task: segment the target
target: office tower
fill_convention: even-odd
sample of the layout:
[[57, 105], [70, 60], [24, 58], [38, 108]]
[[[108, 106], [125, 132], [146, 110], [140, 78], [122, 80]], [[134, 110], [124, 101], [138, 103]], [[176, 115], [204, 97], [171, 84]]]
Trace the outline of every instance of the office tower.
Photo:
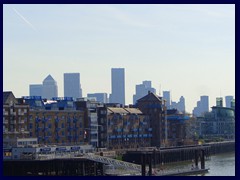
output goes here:
[[143, 86], [144, 84], [146, 88], [152, 88], [151, 85], [151, 81], [148, 81], [146, 80], [142, 82]]
[[203, 115], [205, 112], [209, 112], [209, 97], [207, 96], [200, 96], [200, 101], [197, 101], [197, 106], [194, 108], [192, 114], [193, 112], [193, 115], [198, 117]]
[[207, 96], [200, 96], [200, 103], [201, 101], [200, 107], [200, 111], [201, 113], [205, 112], [209, 112], [209, 97]]
[[163, 91], [163, 99], [167, 100], [166, 101], [167, 110], [168, 109], [172, 108], [171, 107], [171, 100], [170, 91]]
[[96, 101], [103, 103], [108, 103], [108, 100], [107, 93], [94, 93], [90, 94], [87, 94], [87, 97], [95, 97], [96, 99]]
[[185, 98], [182, 96], [181, 96], [178, 103], [178, 109], [177, 107], [178, 111], [179, 111], [184, 113], [185, 111]]
[[221, 97], [217, 97], [216, 100], [216, 106], [221, 107], [223, 107], [223, 98]]
[[80, 73], [64, 73], [64, 97], [73, 97], [74, 99], [81, 98], [82, 96], [82, 91], [80, 81]]
[[119, 103], [123, 105], [124, 107], [125, 103], [125, 77], [124, 68], [112, 68], [111, 71], [111, 81], [112, 91], [110, 97], [110, 103]]
[[226, 107], [232, 108], [231, 107], [231, 101], [233, 100], [233, 96], [225, 96], [225, 101]]
[[42, 91], [43, 85], [41, 84], [33, 84], [29, 85], [29, 95], [32, 96], [42, 96]]
[[58, 90], [57, 83], [53, 78], [51, 75], [48, 75], [44, 80], [43, 82], [42, 97], [48, 99], [52, 99], [53, 97], [57, 97], [58, 95]]
[[173, 109], [176, 109], [180, 112], [184, 113], [185, 111], [185, 99], [182, 95], [179, 100], [179, 102], [177, 102], [171, 101], [171, 107], [169, 108]]
[[133, 104], [136, 104], [137, 100], [143, 97], [148, 94], [148, 92], [156, 93], [156, 90], [155, 89], [151, 87], [151, 81], [143, 81], [142, 84], [136, 85], [136, 93], [137, 94], [133, 95]]

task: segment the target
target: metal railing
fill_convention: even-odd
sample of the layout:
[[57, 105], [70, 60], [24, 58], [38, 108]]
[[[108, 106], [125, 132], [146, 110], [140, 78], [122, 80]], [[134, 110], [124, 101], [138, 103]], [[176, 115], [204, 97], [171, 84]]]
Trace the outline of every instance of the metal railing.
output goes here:
[[132, 170], [137, 172], [141, 172], [141, 165], [139, 165], [132, 163], [122, 161], [110, 158], [97, 155], [96, 155], [92, 153], [85, 153], [83, 157], [87, 159], [106, 164], [113, 165], [114, 167], [118, 167], [130, 170]]

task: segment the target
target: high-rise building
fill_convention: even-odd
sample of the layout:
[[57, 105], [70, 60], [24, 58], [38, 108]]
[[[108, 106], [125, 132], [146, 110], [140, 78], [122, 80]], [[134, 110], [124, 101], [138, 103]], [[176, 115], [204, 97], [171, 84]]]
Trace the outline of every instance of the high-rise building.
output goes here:
[[232, 108], [231, 107], [231, 101], [233, 100], [233, 96], [225, 96], [225, 101], [226, 107]]
[[133, 95], [133, 104], [136, 104], [137, 100], [143, 97], [148, 94], [149, 91], [153, 93], [157, 93], [156, 92], [155, 88], [152, 88], [151, 85], [151, 81], [143, 81], [142, 84], [136, 85], [136, 93], [137, 94]]
[[80, 81], [80, 73], [64, 73], [64, 96], [67, 97], [71, 97], [75, 99], [83, 97], [82, 96], [82, 91]]
[[209, 112], [209, 97], [207, 96], [200, 96], [200, 101], [197, 101], [197, 105], [193, 110], [193, 115], [197, 117], [202, 116], [205, 114], [203, 113]]
[[44, 79], [43, 84], [43, 86], [42, 97], [48, 99], [52, 99], [54, 97], [58, 97], [58, 89], [57, 82], [55, 81], [51, 75], [49, 75]]
[[178, 109], [179, 111], [184, 113], [185, 111], [185, 98], [182, 96], [181, 96], [178, 103]]
[[171, 100], [170, 91], [163, 91], [163, 99], [167, 101], [166, 102], [167, 109], [170, 109], [171, 107]]
[[87, 97], [91, 98], [89, 97], [95, 97], [96, 99], [96, 101], [103, 103], [108, 103], [108, 100], [107, 93], [93, 93], [91, 94], [87, 94]]
[[180, 112], [184, 113], [185, 111], [185, 99], [182, 95], [179, 100], [179, 102], [177, 102], [171, 101], [171, 107], [170, 105], [171, 109], [176, 109]]
[[33, 84], [29, 85], [29, 95], [32, 96], [42, 96], [42, 91], [43, 85], [41, 84]]
[[111, 81], [112, 91], [110, 97], [110, 103], [119, 103], [123, 105], [124, 107], [125, 103], [125, 72], [124, 68], [112, 68], [111, 71]]
[[200, 111], [203, 112], [209, 112], [209, 97], [207, 96], [200, 96], [200, 103], [201, 101], [200, 107]]

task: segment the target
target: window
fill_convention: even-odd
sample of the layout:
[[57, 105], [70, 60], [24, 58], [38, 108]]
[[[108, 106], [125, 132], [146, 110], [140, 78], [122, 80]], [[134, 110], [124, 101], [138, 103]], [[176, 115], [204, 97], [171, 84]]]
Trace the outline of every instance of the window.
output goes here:
[[64, 123], [62, 123], [61, 127], [64, 128]]
[[65, 134], [63, 130], [62, 132], [62, 136], [66, 135]]

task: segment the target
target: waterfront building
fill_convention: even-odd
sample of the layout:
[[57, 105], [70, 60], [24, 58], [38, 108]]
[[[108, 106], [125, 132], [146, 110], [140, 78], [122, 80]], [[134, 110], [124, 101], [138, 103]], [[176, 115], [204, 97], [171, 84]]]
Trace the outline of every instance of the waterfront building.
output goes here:
[[112, 89], [111, 94], [109, 98], [110, 103], [120, 103], [123, 107], [125, 104], [125, 69], [123, 68], [112, 68], [111, 71], [111, 87]]
[[42, 91], [43, 85], [41, 84], [32, 84], [30, 85], [29, 86], [29, 96], [42, 96]]
[[30, 105], [29, 116], [29, 120], [28, 129], [30, 133], [29, 137], [35, 138], [34, 137], [38, 138], [38, 144], [57, 144], [61, 145], [72, 144], [84, 144], [84, 124], [83, 119], [84, 121], [84, 115], [83, 111], [77, 110], [73, 105], [73, 100], [70, 98], [55, 98], [51, 101], [47, 100], [43, 101], [40, 97], [35, 96], [29, 97], [23, 97], [26, 103]]
[[15, 98], [14, 94], [10, 91], [5, 91], [7, 92], [3, 92], [3, 146], [11, 146], [14, 140], [15, 139], [20, 138], [24, 138], [29, 137], [28, 125], [29, 121], [29, 106], [26, 104], [20, 99]]
[[136, 85], [136, 92], [134, 96], [133, 94], [133, 104], [136, 104], [137, 100], [148, 94], [149, 91], [153, 93], [156, 93], [156, 89], [154, 88], [152, 88], [151, 83], [151, 81], [143, 81], [142, 84]]
[[231, 103], [233, 100], [233, 96], [225, 96], [225, 107], [231, 108]]
[[205, 113], [203, 117], [197, 119], [199, 128], [199, 134], [204, 137], [209, 138], [214, 138], [235, 139], [235, 111], [233, 108], [223, 107], [222, 104], [222, 98], [217, 98], [216, 101], [216, 106], [213, 106], [211, 112]]
[[87, 94], [87, 97], [91, 98], [89, 97], [94, 97], [97, 99], [95, 100], [101, 103], [108, 103], [108, 98], [107, 93], [93, 93], [91, 94]]
[[143, 114], [139, 109], [135, 108], [127, 108], [106, 106], [98, 108], [98, 123], [101, 127], [101, 131], [99, 131], [99, 143], [100, 147], [106, 147], [109, 149], [124, 149], [129, 148], [148, 147], [151, 145], [152, 129], [150, 128], [149, 117]]
[[168, 146], [179, 146], [184, 145], [184, 142], [187, 137], [186, 126], [186, 122], [190, 119], [189, 115], [181, 113], [176, 109], [169, 109], [171, 110], [167, 110], [167, 140]]
[[147, 95], [138, 100], [137, 101], [136, 107], [140, 109], [140, 111], [146, 115], [148, 115], [150, 120], [149, 122], [150, 124], [150, 128], [152, 128], [152, 133], [151, 146], [154, 146], [159, 147], [164, 144], [165, 131], [163, 130], [164, 124], [164, 120], [163, 122], [165, 116], [163, 112], [163, 101], [162, 97], [158, 97], [157, 95], [151, 92], [150, 91]]
[[83, 97], [82, 96], [82, 91], [80, 81], [80, 73], [64, 73], [64, 97], [71, 97], [75, 99]]
[[58, 88], [57, 83], [53, 78], [51, 75], [48, 75], [43, 81], [42, 98], [47, 99], [52, 99], [54, 97], [58, 97]]
[[98, 114], [97, 112], [98, 108], [103, 106], [103, 105], [94, 99], [90, 98], [79, 98], [75, 103], [77, 110], [80, 110], [84, 112], [84, 123], [85, 125], [84, 130], [85, 134], [84, 138], [85, 142], [87, 142], [91, 145], [96, 148], [99, 147], [99, 132], [101, 127], [102, 129], [101, 125], [98, 124]]

